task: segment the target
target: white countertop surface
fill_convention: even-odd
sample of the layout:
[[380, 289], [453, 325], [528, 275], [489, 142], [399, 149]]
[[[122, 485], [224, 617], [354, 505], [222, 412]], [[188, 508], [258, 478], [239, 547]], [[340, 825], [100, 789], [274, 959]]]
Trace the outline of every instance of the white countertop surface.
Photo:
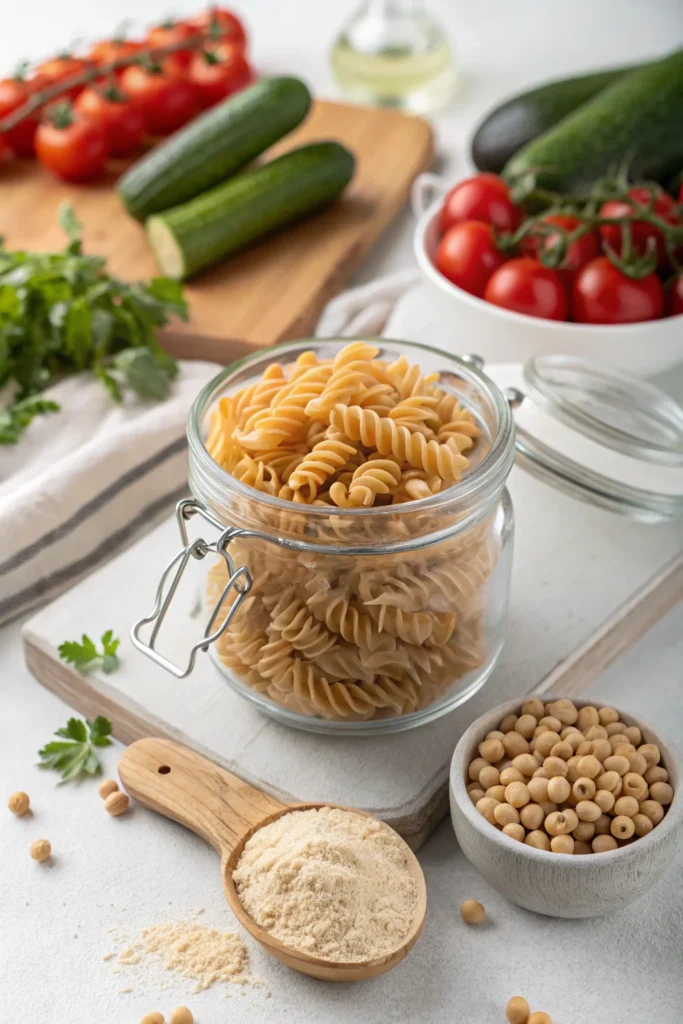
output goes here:
[[[163, 989], [164, 972], [153, 968], [115, 975], [101, 955], [123, 948], [114, 933], [134, 938], [140, 928], [205, 908], [203, 922], [228, 929], [236, 927], [222, 897], [217, 858], [198, 838], [138, 807], [123, 819], [111, 819], [103, 813], [94, 782], [55, 788], [56, 776], [34, 769], [35, 752], [68, 717], [68, 708], [34, 682], [22, 663], [18, 623], [0, 631], [0, 776], [5, 794], [24, 788], [31, 796], [35, 815], [18, 820], [0, 808], [0, 1006], [12, 1019], [48, 1024], [135, 1024], [146, 1011], [187, 1003], [200, 1024], [264, 1021], [452, 1024], [496, 1024], [504, 1021], [504, 1005], [511, 994], [525, 994], [534, 1009], [546, 1009], [555, 1024], [617, 1024], [637, 1020], [675, 1024], [683, 997], [683, 855], [650, 895], [632, 909], [601, 920], [568, 922], [537, 917], [508, 904], [484, 883], [458, 850], [447, 820], [419, 853], [427, 880], [430, 909], [425, 933], [407, 961], [392, 973], [371, 983], [334, 988], [290, 973], [248, 942], [254, 975], [264, 980], [272, 996], [262, 988], [212, 990], [195, 995], [183, 979]], [[675, 0], [561, 3], [556, 0], [519, 0], [513, 5], [498, 1], [469, 5], [448, 0], [432, 0], [430, 7], [450, 30], [463, 78], [462, 91], [450, 110], [435, 118], [441, 166], [454, 175], [466, 170], [468, 135], [480, 113], [511, 91], [555, 75], [652, 56], [683, 43], [683, 6]], [[252, 0], [239, 6], [248, 14], [257, 65], [265, 72], [293, 71], [307, 78], [321, 96], [336, 96], [325, 56], [336, 29], [354, 5], [346, 0]], [[624, 659], [605, 674], [589, 691], [657, 724], [679, 743], [683, 734], [683, 605], [679, 605]], [[61, 5], [35, 0], [30, 4], [7, 4], [0, 36], [0, 66], [9, 71], [23, 56], [43, 56], [76, 38], [108, 33], [127, 15], [145, 22], [165, 17], [171, 8], [160, 0], [63, 0]], [[360, 281], [412, 263], [408, 213], [389, 230], [359, 276]], [[458, 906], [466, 898], [481, 898], [490, 916], [485, 927], [470, 930], [459, 921]], [[50, 838], [55, 853], [51, 866], [35, 864], [28, 856], [28, 844], [36, 837]], [[108, 775], [115, 771], [117, 749], [103, 751]], [[177, 3], [174, 11], [192, 10], [193, 4]], [[74, 633], [88, 627], [78, 621]]]

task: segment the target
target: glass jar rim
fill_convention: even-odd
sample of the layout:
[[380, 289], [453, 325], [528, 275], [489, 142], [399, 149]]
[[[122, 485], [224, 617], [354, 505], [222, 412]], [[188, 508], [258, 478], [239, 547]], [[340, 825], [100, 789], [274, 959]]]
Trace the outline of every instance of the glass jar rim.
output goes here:
[[[456, 502], [476, 508], [479, 503], [487, 508], [486, 497], [499, 493], [513, 465], [515, 454], [514, 437], [514, 422], [510, 406], [502, 391], [481, 369], [483, 362], [477, 357], [460, 357], [425, 344], [397, 339], [370, 337], [361, 339], [377, 346], [396, 346], [407, 353], [426, 352], [448, 362], [453, 371], [485, 395], [496, 417], [496, 433], [484, 458], [463, 480], [430, 497], [399, 504], [362, 509], [327, 506], [301, 505], [256, 490], [228, 473], [211, 456], [205, 446], [202, 434], [203, 417], [221, 389], [243, 369], [270, 356], [276, 357], [278, 362], [285, 361], [287, 354], [306, 349], [317, 349], [332, 344], [347, 345], [356, 338], [306, 338], [259, 349], [226, 367], [206, 384], [196, 397], [188, 415], [187, 434], [191, 457], [214, 485], [229, 493], [245, 498], [271, 510], [290, 513], [294, 510], [322, 518], [338, 517], [339, 521], [367, 517], [405, 516], [424, 511], [436, 512], [443, 506]], [[462, 519], [463, 526], [471, 524], [471, 516]], [[294, 546], [319, 547], [292, 541]], [[454, 525], [457, 531], [462, 527], [460, 522]], [[446, 532], [455, 532], [451, 525]]]

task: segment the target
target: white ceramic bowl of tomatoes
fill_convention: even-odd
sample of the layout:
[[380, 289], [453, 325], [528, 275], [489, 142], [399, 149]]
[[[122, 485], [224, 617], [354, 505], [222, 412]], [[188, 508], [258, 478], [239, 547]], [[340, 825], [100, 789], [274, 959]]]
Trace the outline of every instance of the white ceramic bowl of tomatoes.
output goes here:
[[[622, 227], [605, 224], [566, 244], [564, 258], [556, 270], [538, 260], [538, 246], [552, 246], [555, 238], [552, 218], [537, 237], [529, 237], [512, 251], [502, 252], [495, 239], [518, 228], [526, 215], [512, 201], [507, 184], [494, 174], [479, 174], [463, 180], [448, 190], [442, 180], [433, 175], [421, 175], [413, 189], [413, 206], [419, 218], [413, 239], [416, 258], [430, 295], [430, 313], [439, 324], [439, 340], [480, 354], [488, 361], [525, 361], [536, 354], [563, 354], [592, 358], [627, 371], [648, 376], [666, 371], [683, 360], [683, 276], [663, 267], [640, 278], [631, 278], [606, 257], [605, 242], [619, 250]], [[647, 223], [632, 228], [633, 242], [646, 254], [662, 247], [655, 228]], [[665, 196], [655, 209], [669, 220], [683, 223], [683, 205]], [[558, 214], [565, 233], [577, 229], [570, 215]], [[631, 215], [627, 205], [620, 214]]]

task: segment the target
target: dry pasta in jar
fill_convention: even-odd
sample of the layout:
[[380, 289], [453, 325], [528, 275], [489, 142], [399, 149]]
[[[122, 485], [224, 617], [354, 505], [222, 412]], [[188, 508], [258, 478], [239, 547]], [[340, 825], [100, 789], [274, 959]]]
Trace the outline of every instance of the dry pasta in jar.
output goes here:
[[[211, 410], [204, 446], [216, 465], [241, 485], [220, 516], [238, 529], [228, 548], [234, 565], [248, 567], [253, 585], [216, 645], [217, 658], [228, 672], [256, 694], [284, 710], [333, 722], [361, 722], [406, 716], [440, 705], [456, 690], [472, 692], [488, 675], [502, 642], [509, 575], [511, 523], [502, 495], [510, 459], [506, 448], [485, 487], [479, 485], [496, 450], [494, 418], [468, 384], [467, 374], [428, 372], [401, 351], [388, 358], [375, 344], [356, 340], [327, 355], [326, 348], [300, 350], [295, 359], [269, 363], [258, 378], [219, 398]], [[223, 559], [209, 570], [206, 597], [211, 609], [220, 600], [230, 574]], [[226, 621], [227, 606], [220, 611], [216, 624]]]

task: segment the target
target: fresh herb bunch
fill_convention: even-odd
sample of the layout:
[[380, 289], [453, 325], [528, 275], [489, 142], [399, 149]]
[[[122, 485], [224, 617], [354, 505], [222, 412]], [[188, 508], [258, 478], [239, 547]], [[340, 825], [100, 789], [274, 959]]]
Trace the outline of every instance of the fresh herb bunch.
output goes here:
[[95, 662], [101, 663], [103, 671], [108, 674], [118, 669], [120, 663], [117, 653], [120, 641], [113, 637], [113, 630], [107, 630], [101, 637], [102, 650], [98, 650], [96, 644], [84, 633], [80, 641], [65, 641], [59, 646], [58, 651], [60, 658], [84, 672], [93, 667]]
[[70, 718], [66, 726], [59, 729], [54, 733], [62, 740], [49, 742], [37, 753], [40, 759], [39, 766], [56, 770], [62, 774], [62, 783], [72, 779], [81, 774], [96, 775], [100, 773], [101, 767], [95, 748], [109, 746], [111, 742], [112, 723], [103, 716], [99, 716], [93, 721]]
[[168, 396], [170, 382], [177, 376], [177, 363], [160, 347], [155, 332], [174, 316], [187, 320], [187, 308], [179, 283], [161, 276], [147, 283], [128, 284], [105, 273], [105, 259], [82, 253], [81, 226], [67, 203], [60, 210], [60, 222], [70, 240], [63, 254], [42, 254], [19, 251], [10, 252], [0, 246], [0, 388], [7, 386], [11, 394], [10, 404], [0, 412], [0, 444], [16, 443], [34, 416], [59, 411], [58, 404], [35, 396], [64, 376], [90, 369], [98, 376], [114, 400], [120, 403], [127, 388], [142, 396], [160, 400]]

